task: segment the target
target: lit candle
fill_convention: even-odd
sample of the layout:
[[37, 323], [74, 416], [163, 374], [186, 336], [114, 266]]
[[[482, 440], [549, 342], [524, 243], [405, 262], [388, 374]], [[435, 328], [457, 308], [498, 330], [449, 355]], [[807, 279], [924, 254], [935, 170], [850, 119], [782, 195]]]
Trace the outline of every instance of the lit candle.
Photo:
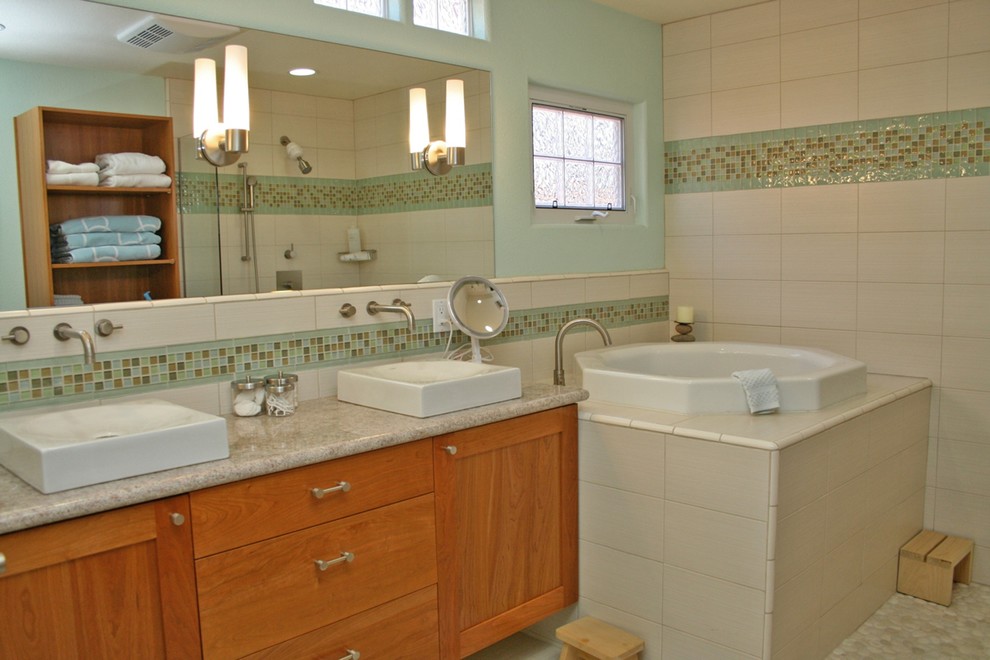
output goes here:
[[690, 306], [677, 306], [676, 322], [681, 323], [690, 324], [694, 322], [694, 309]]

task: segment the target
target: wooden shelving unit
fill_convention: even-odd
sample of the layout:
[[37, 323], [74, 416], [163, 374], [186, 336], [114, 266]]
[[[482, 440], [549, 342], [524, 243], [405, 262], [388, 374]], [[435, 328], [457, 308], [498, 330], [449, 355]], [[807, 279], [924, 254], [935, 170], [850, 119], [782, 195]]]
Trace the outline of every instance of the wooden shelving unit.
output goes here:
[[[40, 107], [36, 107], [15, 118], [23, 248], [27, 306], [52, 306], [54, 293], [80, 295], [86, 304], [142, 300], [146, 291], [155, 299], [179, 297], [178, 236], [176, 223], [174, 143], [171, 118]], [[49, 226], [76, 217], [129, 214], [153, 215], [161, 219], [162, 255], [151, 261], [52, 264], [50, 251]], [[166, 164], [166, 172], [173, 180], [169, 188], [130, 188], [47, 185], [45, 176], [47, 160], [60, 160], [72, 163], [93, 162], [99, 153], [137, 152], [160, 156]]]

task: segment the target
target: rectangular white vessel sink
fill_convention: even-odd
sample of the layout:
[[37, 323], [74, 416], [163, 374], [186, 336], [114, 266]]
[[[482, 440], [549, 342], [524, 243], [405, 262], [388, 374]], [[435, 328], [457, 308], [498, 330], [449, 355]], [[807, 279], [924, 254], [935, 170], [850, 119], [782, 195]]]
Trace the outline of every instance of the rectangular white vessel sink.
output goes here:
[[341, 370], [338, 374], [338, 400], [388, 411], [423, 418], [521, 397], [521, 374], [519, 368], [450, 360], [426, 360], [395, 363]]
[[158, 399], [148, 399], [78, 408], [17, 413], [0, 417], [0, 464], [43, 493], [49, 493], [229, 457], [226, 421], [222, 418]]

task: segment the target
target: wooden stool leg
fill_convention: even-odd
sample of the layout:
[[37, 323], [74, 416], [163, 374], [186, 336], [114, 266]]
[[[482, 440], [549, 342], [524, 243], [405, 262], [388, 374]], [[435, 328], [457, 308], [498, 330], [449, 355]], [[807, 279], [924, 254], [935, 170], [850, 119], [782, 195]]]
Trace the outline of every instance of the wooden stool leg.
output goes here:
[[579, 651], [570, 645], [565, 643], [562, 647], [560, 656], [558, 660], [581, 660], [581, 657]]

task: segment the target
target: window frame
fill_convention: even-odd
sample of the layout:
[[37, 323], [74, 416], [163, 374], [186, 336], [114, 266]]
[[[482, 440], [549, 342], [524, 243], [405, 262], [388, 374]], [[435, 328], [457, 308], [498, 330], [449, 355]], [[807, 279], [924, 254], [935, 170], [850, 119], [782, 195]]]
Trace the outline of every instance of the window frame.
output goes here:
[[382, 0], [384, 14], [382, 16], [322, 4], [317, 0], [312, 0], [315, 5], [330, 9], [347, 12], [375, 19], [389, 20], [406, 24], [414, 28], [429, 30], [462, 37], [483, 40], [487, 40], [487, 5], [490, 0], [466, 0], [468, 14], [468, 34], [453, 32], [438, 28], [417, 24], [414, 19], [415, 9], [414, 0]]

